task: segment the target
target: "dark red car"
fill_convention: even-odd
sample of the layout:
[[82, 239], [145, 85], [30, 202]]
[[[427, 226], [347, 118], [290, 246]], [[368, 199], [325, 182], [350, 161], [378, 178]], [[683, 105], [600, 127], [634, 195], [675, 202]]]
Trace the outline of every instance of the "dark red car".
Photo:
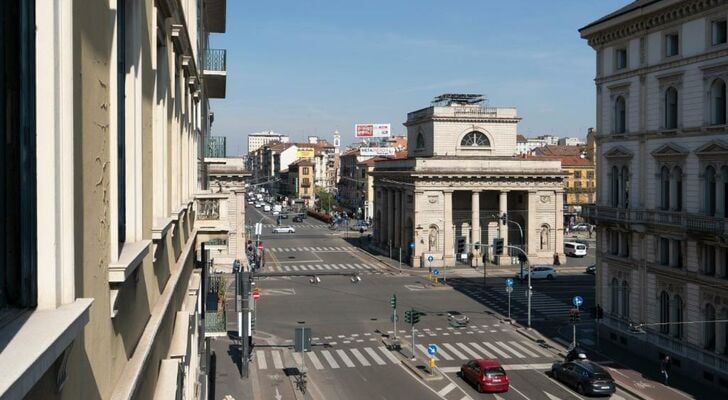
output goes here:
[[480, 392], [506, 392], [509, 388], [509, 379], [506, 373], [497, 360], [489, 359], [479, 359], [477, 360], [472, 360], [461, 366], [460, 374], [463, 379], [473, 385]]

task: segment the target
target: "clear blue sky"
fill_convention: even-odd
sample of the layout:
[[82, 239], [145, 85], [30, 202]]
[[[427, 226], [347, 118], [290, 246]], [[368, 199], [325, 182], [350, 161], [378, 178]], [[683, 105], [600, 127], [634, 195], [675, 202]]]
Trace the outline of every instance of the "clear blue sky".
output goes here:
[[391, 123], [395, 134], [402, 134], [407, 112], [428, 106], [434, 96], [444, 93], [480, 93], [488, 97], [490, 106], [516, 106], [522, 119], [518, 131], [528, 136], [549, 133], [565, 136], [583, 137], [588, 127], [595, 126], [594, 52], [579, 35], [576, 29], [626, 4], [631, 0], [462, 0], [456, 1], [406, 0], [368, 0], [364, 1], [332, 0], [284, 0], [268, 1], [228, 0], [227, 33], [211, 35], [211, 48], [227, 48], [227, 98], [211, 102], [215, 117], [213, 135], [228, 136], [228, 155], [243, 154], [248, 133], [269, 129], [288, 134], [296, 141], [311, 135], [329, 137], [336, 128], [341, 132], [343, 144], [352, 144], [354, 123], [375, 122]]

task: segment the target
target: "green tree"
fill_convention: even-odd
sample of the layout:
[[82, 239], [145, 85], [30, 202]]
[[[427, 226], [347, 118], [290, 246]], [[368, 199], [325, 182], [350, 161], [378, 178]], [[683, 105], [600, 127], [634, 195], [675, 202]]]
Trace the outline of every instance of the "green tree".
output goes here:
[[319, 202], [319, 207], [320, 207], [328, 212], [331, 210], [332, 206], [336, 204], [336, 201], [332, 193], [326, 191], [320, 187], [316, 187], [315, 192]]

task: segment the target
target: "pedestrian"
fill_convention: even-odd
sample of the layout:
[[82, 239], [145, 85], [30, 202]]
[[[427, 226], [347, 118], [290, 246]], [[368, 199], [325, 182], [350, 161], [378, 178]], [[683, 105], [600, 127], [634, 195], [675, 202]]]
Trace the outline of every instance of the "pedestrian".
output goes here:
[[670, 359], [669, 356], [665, 355], [662, 360], [660, 364], [660, 373], [663, 380], [663, 385], [668, 385], [668, 380], [671, 367]]
[[590, 240], [592, 237], [592, 236], [594, 229], [594, 225], [589, 225], [588, 231], [589, 235]]

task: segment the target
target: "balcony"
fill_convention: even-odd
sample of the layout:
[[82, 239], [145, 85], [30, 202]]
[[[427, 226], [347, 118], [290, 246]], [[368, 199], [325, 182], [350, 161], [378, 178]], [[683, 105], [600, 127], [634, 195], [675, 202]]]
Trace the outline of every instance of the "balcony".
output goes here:
[[203, 76], [204, 82], [207, 92], [208, 98], [225, 98], [226, 92], [226, 49], [208, 49], [204, 54], [203, 59], [201, 63], [203, 67]]
[[204, 0], [203, 8], [205, 25], [208, 32], [221, 33], [225, 33], [226, 27], [226, 0]]
[[722, 235], [727, 233], [726, 227], [728, 222], [726, 218], [693, 213], [662, 210], [632, 209], [625, 209], [602, 206], [587, 205], [582, 207], [582, 217], [593, 222], [615, 222], [641, 224], [678, 229], [696, 233]]

